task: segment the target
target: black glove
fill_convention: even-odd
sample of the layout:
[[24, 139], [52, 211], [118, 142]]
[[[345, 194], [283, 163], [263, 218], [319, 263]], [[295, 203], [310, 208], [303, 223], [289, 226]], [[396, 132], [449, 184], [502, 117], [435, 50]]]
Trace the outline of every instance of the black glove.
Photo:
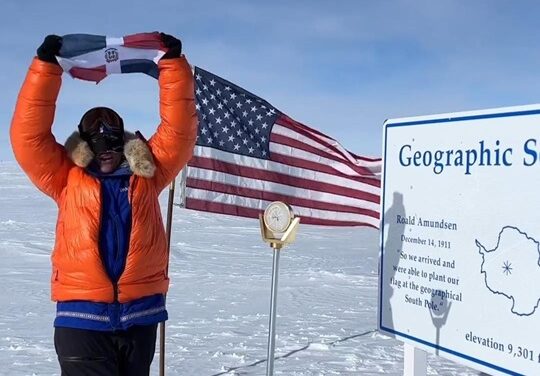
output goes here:
[[59, 65], [54, 55], [59, 55], [59, 52], [62, 45], [62, 37], [55, 35], [47, 35], [40, 47], [37, 50], [37, 55], [39, 59], [46, 62], [53, 63]]
[[181, 53], [182, 45], [181, 41], [173, 36], [164, 33], [160, 33], [161, 39], [164, 44], [168, 49], [168, 50], [162, 58], [163, 59], [177, 58], [180, 57]]

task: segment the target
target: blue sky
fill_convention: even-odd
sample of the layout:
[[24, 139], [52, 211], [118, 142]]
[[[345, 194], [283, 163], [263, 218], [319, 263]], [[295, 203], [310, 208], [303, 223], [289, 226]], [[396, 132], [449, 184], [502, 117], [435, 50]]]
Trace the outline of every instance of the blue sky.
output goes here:
[[[540, 103], [540, 25], [538, 18], [540, 3], [532, 1], [449, 1], [445, 0], [397, 1], [204, 1], [155, 0], [109, 1], [76, 1], [2, 0], [0, 16], [0, 68], [0, 161], [13, 159], [9, 139], [9, 127], [18, 91], [37, 48], [47, 34], [87, 33], [114, 36], [157, 30], [176, 35], [183, 41], [184, 51], [190, 63], [208, 70], [262, 97], [293, 118], [333, 137], [354, 153], [379, 157], [382, 152], [382, 126], [384, 119], [447, 112]], [[124, 119], [128, 129], [142, 131], [148, 138], [159, 121], [157, 81], [143, 74], [112, 75], [98, 85], [64, 76], [53, 132], [60, 143], [76, 128], [82, 114], [89, 108], [102, 105], [116, 109]]]

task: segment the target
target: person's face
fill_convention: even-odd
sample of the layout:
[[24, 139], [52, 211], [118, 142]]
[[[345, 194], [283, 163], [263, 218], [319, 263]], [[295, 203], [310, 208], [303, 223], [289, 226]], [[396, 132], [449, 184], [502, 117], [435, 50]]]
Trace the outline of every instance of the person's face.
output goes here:
[[120, 165], [123, 159], [123, 153], [124, 135], [121, 127], [113, 123], [114, 119], [105, 119], [98, 117], [92, 122], [87, 122], [81, 126], [82, 136], [88, 143], [95, 156], [94, 159], [102, 173], [111, 173]]
[[95, 158], [100, 170], [100, 172], [105, 173], [110, 173], [116, 170], [122, 161], [122, 153], [120, 152], [109, 151], [98, 154]]
[[97, 130], [97, 131], [90, 134], [89, 140], [90, 148], [95, 154], [95, 160], [99, 168], [102, 173], [110, 173], [116, 170], [121, 163], [123, 158], [123, 135], [106, 125], [102, 125]]

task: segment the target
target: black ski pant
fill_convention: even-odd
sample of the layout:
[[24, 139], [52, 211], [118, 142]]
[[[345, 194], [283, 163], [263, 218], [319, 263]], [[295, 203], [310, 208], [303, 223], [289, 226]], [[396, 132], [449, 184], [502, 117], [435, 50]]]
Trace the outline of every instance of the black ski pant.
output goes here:
[[148, 376], [150, 372], [150, 366], [154, 356], [156, 343], [157, 324], [145, 326], [134, 326], [122, 331], [107, 332], [59, 327], [55, 328], [54, 339], [55, 347], [61, 369], [61, 376]]

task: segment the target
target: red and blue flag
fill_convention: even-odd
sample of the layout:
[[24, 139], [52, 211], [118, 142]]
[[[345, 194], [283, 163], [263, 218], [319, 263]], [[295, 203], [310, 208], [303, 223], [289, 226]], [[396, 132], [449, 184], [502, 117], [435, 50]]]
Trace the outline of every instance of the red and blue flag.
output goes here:
[[62, 48], [57, 59], [63, 70], [75, 78], [97, 82], [103, 80], [107, 75], [115, 73], [145, 73], [157, 79], [158, 71], [157, 63], [167, 50], [162, 42], [159, 32], [141, 33], [129, 35], [122, 37], [110, 37], [86, 34], [69, 34], [62, 37]]

